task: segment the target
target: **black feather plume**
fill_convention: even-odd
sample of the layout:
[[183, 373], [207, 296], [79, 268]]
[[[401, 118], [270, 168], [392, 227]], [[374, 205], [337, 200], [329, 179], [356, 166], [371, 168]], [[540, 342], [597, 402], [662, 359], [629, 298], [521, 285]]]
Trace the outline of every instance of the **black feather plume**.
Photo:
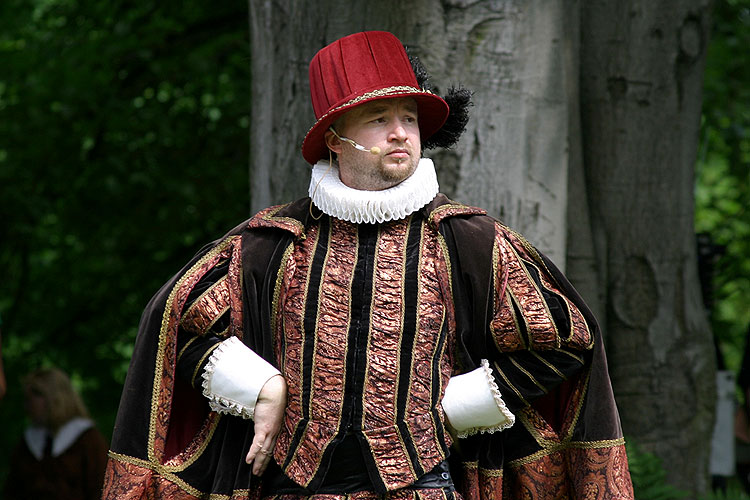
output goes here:
[[429, 75], [420, 60], [416, 55], [408, 55], [408, 56], [416, 78], [418, 86], [424, 90], [429, 90], [427, 91], [433, 92], [434, 90], [429, 80]]
[[469, 108], [473, 105], [472, 100], [472, 92], [461, 86], [455, 87], [451, 86], [443, 98], [449, 106], [449, 114], [446, 121], [440, 129], [430, 137], [422, 143], [424, 149], [443, 148], [450, 148], [456, 144], [465, 130], [469, 119]]
[[[469, 119], [469, 109], [472, 105], [472, 92], [460, 85], [450, 87], [447, 94], [443, 98], [449, 106], [449, 114], [442, 128], [422, 142], [423, 149], [444, 148], [450, 148], [457, 143], [465, 129]], [[429, 75], [417, 56], [408, 55], [419, 86], [423, 89], [434, 93], [434, 88], [431, 84]]]

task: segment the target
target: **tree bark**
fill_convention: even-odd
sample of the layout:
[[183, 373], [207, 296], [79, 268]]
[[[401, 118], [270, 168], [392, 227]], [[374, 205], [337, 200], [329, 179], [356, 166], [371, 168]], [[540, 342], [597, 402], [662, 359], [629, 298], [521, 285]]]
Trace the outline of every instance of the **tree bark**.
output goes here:
[[663, 459], [671, 483], [694, 492], [705, 491], [715, 397], [714, 378], [715, 366], [711, 332], [704, 313], [699, 288], [693, 219], [693, 175], [697, 146], [703, 70], [709, 23], [708, 0], [646, 2], [613, 0], [603, 1], [584, 1], [582, 13], [581, 74], [582, 143], [590, 214], [602, 289], [607, 291], [605, 315], [599, 318], [606, 326], [611, 375], [626, 434]]
[[442, 2], [445, 29], [438, 59], [446, 68], [438, 72], [440, 83], [460, 82], [474, 91], [475, 108], [465, 134], [455, 152], [441, 152], [433, 155], [443, 170], [441, 179], [447, 178], [444, 165], [456, 170], [455, 197], [460, 201], [480, 206], [526, 236], [561, 267], [565, 267], [567, 185], [570, 131], [568, 94], [577, 84], [577, 67], [571, 64], [570, 51], [577, 37], [574, 25], [564, 22], [568, 16], [565, 2], [523, 1], [489, 2], [470, 2], [454, 0]]

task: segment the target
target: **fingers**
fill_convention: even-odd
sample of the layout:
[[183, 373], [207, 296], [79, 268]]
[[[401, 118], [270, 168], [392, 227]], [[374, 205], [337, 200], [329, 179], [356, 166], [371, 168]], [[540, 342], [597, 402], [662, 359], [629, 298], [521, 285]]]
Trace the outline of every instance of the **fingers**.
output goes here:
[[255, 434], [246, 458], [246, 462], [252, 465], [252, 473], [259, 476], [263, 473], [271, 459], [277, 436], [281, 428], [286, 404], [286, 384], [284, 378], [276, 375], [267, 381], [259, 395], [254, 414], [254, 428]]
[[246, 462], [252, 465], [252, 470], [253, 474], [258, 476], [262, 475], [265, 470], [272, 459], [276, 438], [268, 436], [262, 439], [257, 434], [246, 457]]
[[254, 438], [246, 457], [246, 462], [251, 465], [253, 462], [260, 453], [260, 451], [262, 448], [262, 442], [259, 441], [257, 434]]

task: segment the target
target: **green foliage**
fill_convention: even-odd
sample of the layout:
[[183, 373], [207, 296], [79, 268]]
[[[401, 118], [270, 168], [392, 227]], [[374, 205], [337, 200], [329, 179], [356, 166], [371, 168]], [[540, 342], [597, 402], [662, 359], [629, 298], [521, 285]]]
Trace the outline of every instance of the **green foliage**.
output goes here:
[[635, 497], [639, 500], [682, 500], [687, 498], [688, 492], [680, 490], [666, 483], [666, 472], [660, 459], [654, 455], [643, 450], [629, 439], [626, 446], [629, 467], [634, 488]]
[[[637, 500], [685, 500], [693, 497], [690, 492], [678, 489], [667, 483], [666, 471], [661, 460], [655, 455], [644, 450], [631, 440], [626, 440], [626, 448], [629, 467], [634, 488], [634, 495]], [[736, 481], [730, 481], [726, 491], [710, 491], [699, 496], [699, 500], [750, 500], [750, 498]]]
[[[0, 312], [3, 322], [3, 352], [10, 393], [0, 405], [0, 449], [9, 450], [20, 435], [24, 415], [18, 379], [36, 366], [54, 364], [71, 373], [105, 435], [111, 430], [141, 311], [152, 294], [206, 242], [216, 238], [248, 216], [249, 49], [246, 2], [190, 2], [62, 0], [5, 0], [0, 3], [0, 197]], [[5, 470], [8, 453], [0, 454], [0, 477]]]
[[750, 85], [750, 53], [747, 49], [750, 45], [750, 0], [719, 0], [714, 4], [712, 37], [708, 50], [705, 76], [701, 139], [697, 172], [696, 199], [696, 231], [709, 233], [714, 242], [725, 247], [725, 253], [716, 264], [713, 291], [712, 327], [720, 342], [728, 367], [735, 370], [739, 367], [750, 319]]
[[742, 490], [740, 486], [732, 484], [723, 492], [719, 491], [706, 493], [699, 498], [702, 500], [750, 500], [750, 496], [749, 496]]

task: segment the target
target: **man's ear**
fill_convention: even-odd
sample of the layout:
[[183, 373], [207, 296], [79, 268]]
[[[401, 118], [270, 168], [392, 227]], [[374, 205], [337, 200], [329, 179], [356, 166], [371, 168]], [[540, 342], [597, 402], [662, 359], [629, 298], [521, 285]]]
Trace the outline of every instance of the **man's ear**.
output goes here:
[[342, 147], [342, 142], [331, 130], [327, 130], [324, 137], [326, 145], [330, 150], [337, 154], [341, 153]]

